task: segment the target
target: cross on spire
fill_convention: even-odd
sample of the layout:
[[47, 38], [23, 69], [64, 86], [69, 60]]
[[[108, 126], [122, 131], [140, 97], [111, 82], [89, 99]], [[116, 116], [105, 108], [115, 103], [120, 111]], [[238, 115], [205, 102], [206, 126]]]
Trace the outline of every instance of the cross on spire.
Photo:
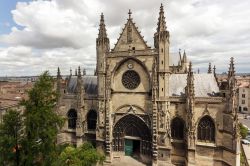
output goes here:
[[130, 8], [128, 13], [129, 15], [129, 19], [131, 19], [131, 15], [132, 13]]

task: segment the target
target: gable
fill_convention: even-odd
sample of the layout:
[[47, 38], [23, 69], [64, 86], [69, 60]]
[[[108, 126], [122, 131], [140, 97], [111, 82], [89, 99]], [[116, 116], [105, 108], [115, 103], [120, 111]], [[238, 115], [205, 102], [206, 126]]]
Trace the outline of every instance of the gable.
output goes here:
[[132, 19], [128, 19], [128, 20], [124, 27], [122, 32], [119, 37], [117, 42], [113, 50], [116, 51], [120, 51], [137, 50], [144, 50], [148, 48], [147, 44], [146, 43], [138, 30], [138, 29], [132, 21]]

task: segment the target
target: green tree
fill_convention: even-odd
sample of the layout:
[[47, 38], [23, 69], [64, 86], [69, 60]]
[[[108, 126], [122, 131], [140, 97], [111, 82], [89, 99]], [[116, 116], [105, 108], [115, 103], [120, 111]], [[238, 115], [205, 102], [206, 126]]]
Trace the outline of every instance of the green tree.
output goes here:
[[15, 110], [8, 110], [4, 116], [3, 117], [3, 121], [0, 125], [0, 164], [3, 165], [14, 165], [18, 166], [21, 164], [22, 148], [21, 143], [22, 145], [23, 137], [23, 122], [21, 114]]
[[240, 125], [239, 123], [241, 137], [244, 139], [247, 135], [248, 131], [248, 128], [247, 128], [240, 123]]
[[58, 165], [65, 166], [89, 166], [97, 163], [98, 162], [102, 164], [105, 158], [106, 157], [102, 154], [98, 153], [96, 149], [89, 143], [84, 143], [84, 144], [77, 148], [70, 146], [66, 147], [61, 153], [57, 161], [53, 164], [54, 166]]
[[62, 126], [64, 121], [55, 111], [55, 108], [58, 97], [54, 88], [54, 81], [53, 77], [49, 75], [48, 70], [40, 76], [38, 80], [34, 85], [34, 86], [28, 93], [28, 100], [22, 101], [22, 105], [25, 106], [25, 111], [24, 115], [25, 119], [24, 121], [26, 138], [24, 143], [25, 153], [25, 161], [24, 165], [50, 165], [56, 155], [55, 156], [56, 146], [56, 137], [59, 130]]

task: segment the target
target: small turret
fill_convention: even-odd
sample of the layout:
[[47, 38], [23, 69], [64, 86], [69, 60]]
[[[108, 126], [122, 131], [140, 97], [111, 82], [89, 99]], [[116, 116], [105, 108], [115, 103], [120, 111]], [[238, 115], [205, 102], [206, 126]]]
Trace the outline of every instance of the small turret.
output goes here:
[[103, 83], [105, 79], [106, 67], [106, 55], [109, 51], [110, 44], [109, 39], [107, 36], [106, 30], [106, 26], [104, 20], [104, 16], [102, 12], [101, 15], [99, 29], [99, 33], [97, 38], [96, 39], [97, 60], [96, 67], [94, 74], [95, 75], [97, 75], [97, 79], [98, 95], [100, 95], [104, 96], [104, 87]]
[[169, 94], [169, 89], [168, 87], [170, 74], [171, 70], [170, 72], [169, 62], [170, 64], [169, 55], [169, 33], [167, 30], [165, 18], [164, 13], [163, 5], [161, 3], [159, 15], [156, 32], [154, 35], [154, 37], [155, 47], [158, 52], [157, 63], [158, 80], [159, 80], [158, 94], [160, 98], [168, 98]]

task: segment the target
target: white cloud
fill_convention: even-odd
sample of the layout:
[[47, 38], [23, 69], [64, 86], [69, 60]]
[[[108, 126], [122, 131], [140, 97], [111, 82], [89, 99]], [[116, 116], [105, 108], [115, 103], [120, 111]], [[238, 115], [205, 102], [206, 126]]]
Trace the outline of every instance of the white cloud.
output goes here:
[[[62, 73], [68, 74], [70, 67], [76, 68], [79, 64], [92, 71], [95, 67], [95, 39], [98, 33], [99, 19], [100, 13], [104, 11], [106, 25], [112, 48], [126, 22], [128, 9], [132, 9], [132, 16], [134, 21], [141, 31], [149, 45], [153, 47], [153, 37], [156, 27], [161, 0], [151, 1], [138, 0], [135, 4], [132, 0], [125, 1], [119, 0], [53, 0], [49, 1], [41, 0], [29, 2], [21, 2], [17, 3], [16, 9], [12, 11], [14, 21], [23, 28], [11, 27], [11, 33], [0, 35], [0, 44], [8, 46], [0, 48], [0, 65], [1, 71], [0, 75], [36, 75], [40, 73], [44, 70], [50, 70], [55, 75], [57, 65], [61, 67]], [[171, 49], [172, 57], [177, 56], [179, 48], [186, 51], [188, 56], [194, 63], [194, 69], [200, 68], [203, 71], [207, 70], [208, 62], [215, 64], [220, 72], [227, 70], [230, 56], [235, 56], [237, 70], [241, 72], [248, 72], [250, 68], [246, 62], [250, 62], [250, 33], [250, 20], [246, 18], [250, 15], [250, 1], [246, 0], [239, 1], [235, 0], [222, 1], [214, 0], [177, 0], [175, 1], [163, 1], [168, 28], [171, 36]]]

